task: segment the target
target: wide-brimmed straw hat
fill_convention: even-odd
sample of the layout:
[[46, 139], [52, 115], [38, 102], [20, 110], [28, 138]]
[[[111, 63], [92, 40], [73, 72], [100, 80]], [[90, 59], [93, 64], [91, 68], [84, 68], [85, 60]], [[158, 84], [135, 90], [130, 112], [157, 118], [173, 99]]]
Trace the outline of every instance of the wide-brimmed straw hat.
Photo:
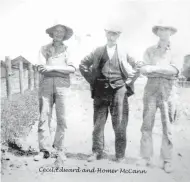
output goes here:
[[152, 31], [155, 35], [159, 36], [157, 32], [158, 32], [159, 28], [160, 29], [170, 30], [171, 34], [172, 35], [173, 35], [177, 32], [177, 28], [176, 28], [173, 26], [171, 26], [170, 22], [167, 22], [167, 23], [164, 21], [159, 21], [156, 25], [152, 27]]
[[50, 37], [53, 38], [53, 33], [55, 29], [55, 28], [59, 26], [64, 28], [66, 31], [65, 35], [63, 40], [67, 40], [72, 37], [73, 33], [73, 30], [69, 27], [62, 24], [57, 24], [53, 26], [47, 29], [46, 28], [46, 33], [49, 34]]

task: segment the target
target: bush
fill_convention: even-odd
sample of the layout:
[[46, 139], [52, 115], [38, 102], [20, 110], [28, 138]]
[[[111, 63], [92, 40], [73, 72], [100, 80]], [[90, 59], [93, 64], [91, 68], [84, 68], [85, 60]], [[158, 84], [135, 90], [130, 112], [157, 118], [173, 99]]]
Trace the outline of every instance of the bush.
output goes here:
[[2, 143], [14, 142], [17, 138], [23, 137], [28, 135], [27, 134], [29, 133], [32, 126], [38, 119], [39, 117], [39, 112], [38, 95], [37, 90], [33, 90], [35, 91], [26, 91], [23, 95], [17, 94], [12, 95], [12, 98], [10, 102], [7, 98], [5, 98], [1, 99], [1, 135]]

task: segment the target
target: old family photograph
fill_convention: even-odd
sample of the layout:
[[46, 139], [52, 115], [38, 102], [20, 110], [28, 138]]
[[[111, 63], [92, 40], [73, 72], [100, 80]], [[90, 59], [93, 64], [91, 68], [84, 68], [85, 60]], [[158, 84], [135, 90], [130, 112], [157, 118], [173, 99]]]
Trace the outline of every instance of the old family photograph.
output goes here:
[[39, 181], [77, 181], [123, 181], [138, 182], [148, 181], [190, 182], [190, 22], [190, 1], [184, 0], [180, 1], [114, 0], [79, 0], [45, 0], [32, 0], [0, 0], [0, 16], [1, 28], [0, 32], [1, 88], [1, 178], [3, 182], [16, 181], [20, 182]]

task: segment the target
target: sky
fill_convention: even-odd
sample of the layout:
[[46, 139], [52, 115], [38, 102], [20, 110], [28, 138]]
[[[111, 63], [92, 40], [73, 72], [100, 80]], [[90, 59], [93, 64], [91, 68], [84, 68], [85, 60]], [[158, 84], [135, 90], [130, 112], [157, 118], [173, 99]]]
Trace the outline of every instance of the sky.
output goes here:
[[[10, 56], [11, 60], [20, 55], [21, 55], [33, 63], [37, 63], [38, 59], [38, 53], [41, 46], [52, 41], [44, 31], [56, 23], [61, 23], [73, 28], [75, 35], [68, 41], [64, 43], [70, 47], [71, 57], [78, 65], [82, 58], [95, 47], [105, 43], [104, 29], [107, 24], [112, 23], [118, 24], [122, 27], [123, 33], [122, 33], [119, 41], [126, 49], [128, 53], [136, 59], [141, 60], [144, 52], [146, 48], [157, 43], [159, 39], [152, 32], [152, 26], [156, 25], [159, 21], [163, 21], [175, 27], [179, 30], [175, 35], [171, 37], [172, 48], [177, 60], [181, 63], [183, 56], [190, 53], [190, 0], [161, 0], [157, 1], [143, 0], [62, 0], [0, 0], [0, 21], [1, 25], [0, 34], [0, 59], [4, 60], [5, 56]], [[91, 37], [85, 36], [90, 33]]]

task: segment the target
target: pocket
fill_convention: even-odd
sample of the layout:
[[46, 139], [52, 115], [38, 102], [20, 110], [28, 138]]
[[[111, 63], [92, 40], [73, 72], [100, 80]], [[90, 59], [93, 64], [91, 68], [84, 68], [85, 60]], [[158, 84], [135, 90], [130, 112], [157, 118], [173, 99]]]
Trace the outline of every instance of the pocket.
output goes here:
[[112, 94], [113, 92], [112, 88], [110, 86], [108, 81], [104, 79], [99, 79], [95, 81], [95, 85], [94, 89], [95, 91], [95, 95], [100, 97], [102, 96], [106, 96]]

